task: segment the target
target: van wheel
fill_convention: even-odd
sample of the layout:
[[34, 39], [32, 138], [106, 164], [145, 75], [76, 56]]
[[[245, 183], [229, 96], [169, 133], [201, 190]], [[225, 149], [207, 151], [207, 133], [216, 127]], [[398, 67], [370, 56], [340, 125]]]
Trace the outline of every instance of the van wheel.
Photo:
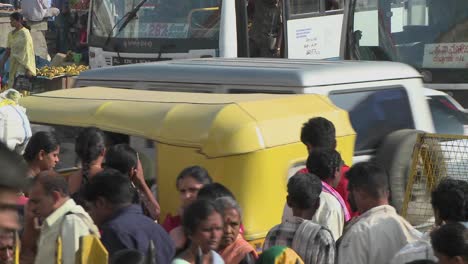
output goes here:
[[398, 213], [401, 213], [403, 206], [404, 198], [412, 161], [412, 157], [414, 146], [416, 142], [418, 133], [421, 133], [421, 131], [409, 129], [403, 129], [391, 133], [385, 137], [377, 151], [375, 159], [376, 163], [383, 167], [387, 173], [389, 178], [390, 196], [390, 202], [396, 209]]

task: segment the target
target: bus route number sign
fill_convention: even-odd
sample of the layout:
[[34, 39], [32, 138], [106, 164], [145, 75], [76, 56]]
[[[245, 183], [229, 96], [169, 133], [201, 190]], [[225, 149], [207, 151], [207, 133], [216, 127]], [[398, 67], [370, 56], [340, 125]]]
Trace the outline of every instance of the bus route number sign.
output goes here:
[[167, 38], [187, 38], [188, 32], [188, 26], [190, 25], [183, 23], [149, 23], [151, 24], [147, 24], [145, 32], [146, 33], [148, 37]]

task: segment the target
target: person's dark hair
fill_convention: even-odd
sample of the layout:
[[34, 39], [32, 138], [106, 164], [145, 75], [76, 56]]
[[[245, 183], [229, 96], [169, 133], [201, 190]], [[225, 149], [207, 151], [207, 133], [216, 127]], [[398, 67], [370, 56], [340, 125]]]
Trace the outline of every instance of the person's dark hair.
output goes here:
[[4, 143], [0, 142], [0, 188], [18, 190], [25, 187], [26, 182], [27, 168], [21, 156], [15, 152], [9, 149]]
[[130, 138], [128, 135], [124, 134], [106, 131], [105, 130], [106, 140], [106, 146], [108, 147], [119, 144], [130, 144]]
[[125, 249], [117, 251], [115, 254], [114, 253], [111, 257], [110, 262], [112, 264], [126, 264], [130, 263], [135, 264], [141, 264], [145, 263], [145, 257], [142, 253], [137, 250], [133, 249]]
[[211, 177], [206, 169], [200, 166], [191, 166], [182, 170], [179, 174], [176, 180], [176, 186], [178, 189], [179, 182], [183, 179], [187, 177], [191, 177], [197, 181], [198, 182], [204, 185], [209, 184], [213, 182]]
[[353, 165], [347, 173], [346, 176], [349, 180], [348, 185], [349, 190], [355, 189], [359, 189], [364, 191], [368, 194], [375, 199], [386, 198], [388, 195], [389, 190], [388, 177], [385, 171], [381, 167], [376, 164], [372, 162], [360, 162]]
[[187, 237], [195, 232], [202, 221], [206, 220], [208, 217], [214, 213], [222, 214], [221, 210], [217, 206], [214, 201], [206, 200], [207, 199], [195, 200], [192, 204], [191, 204], [184, 210], [183, 219], [182, 223], [184, 231]]
[[104, 198], [114, 205], [118, 206], [132, 203], [132, 200], [134, 196], [134, 189], [131, 184], [129, 177], [125, 175], [119, 171], [114, 169], [106, 169], [91, 178], [88, 184], [86, 184], [84, 192], [84, 196], [87, 201], [94, 202], [100, 197]]
[[335, 127], [332, 122], [322, 117], [316, 117], [310, 119], [305, 123], [303, 125], [301, 132], [301, 141], [305, 144], [310, 145], [314, 148], [336, 149], [336, 134]]
[[43, 188], [45, 192], [48, 195], [52, 195], [54, 191], [55, 192], [59, 192], [60, 193], [64, 195], [62, 196], [69, 196], [68, 183], [66, 179], [62, 176], [54, 172], [50, 171], [44, 171], [40, 173], [33, 179], [33, 184], [40, 184]]
[[468, 261], [468, 229], [463, 225], [459, 223], [449, 223], [442, 226], [431, 233], [431, 241], [434, 251], [449, 257], [454, 257], [458, 256], [463, 257], [464, 261]]
[[468, 202], [467, 198], [468, 194], [466, 194], [468, 187], [466, 187], [468, 183], [461, 180], [452, 179], [446, 178], [441, 181], [431, 193], [431, 203], [433, 208], [437, 210], [441, 219], [445, 221], [450, 221], [454, 222], [463, 221], [467, 221], [466, 209]]
[[78, 135], [75, 142], [75, 151], [77, 155], [80, 159], [82, 164], [82, 172], [83, 178], [88, 179], [88, 175], [91, 162], [97, 159], [105, 149], [106, 140], [104, 132], [98, 128], [94, 127], [88, 127], [81, 130]]
[[10, 14], [10, 18], [16, 21], [21, 22], [22, 25], [29, 30], [30, 30], [30, 27], [29, 27], [24, 19], [22, 14], [18, 12], [13, 12], [15, 13]]
[[320, 179], [316, 175], [309, 173], [298, 172], [293, 176], [289, 180], [287, 186], [288, 196], [288, 200], [289, 206], [301, 209], [310, 209], [316, 206], [318, 200], [322, 190], [322, 184]]
[[26, 147], [23, 155], [24, 159], [28, 162], [35, 160], [40, 151], [43, 150], [47, 153], [50, 153], [56, 150], [61, 145], [57, 137], [54, 133], [50, 132], [43, 131], [39, 131], [34, 134], [29, 141]]
[[341, 156], [336, 150], [332, 149], [313, 149], [309, 154], [306, 165], [309, 172], [314, 174], [318, 176], [322, 180], [336, 177], [335, 176], [335, 172], [339, 170], [343, 164]]
[[405, 263], [408, 264], [438, 264], [435, 261], [427, 259], [423, 259], [419, 260], [415, 260], [410, 262]]
[[132, 168], [136, 168], [138, 161], [137, 152], [127, 144], [118, 144], [108, 148], [106, 152], [105, 159], [105, 167], [115, 169], [126, 175], [130, 172]]
[[10, 18], [16, 21], [22, 22], [23, 21], [23, 17], [21, 13], [17, 12], [12, 13], [10, 14]]
[[206, 184], [198, 191], [197, 198], [198, 199], [216, 200], [218, 198], [225, 197], [229, 197], [235, 200], [235, 196], [233, 194], [228, 188], [221, 184], [216, 182], [214, 183]]

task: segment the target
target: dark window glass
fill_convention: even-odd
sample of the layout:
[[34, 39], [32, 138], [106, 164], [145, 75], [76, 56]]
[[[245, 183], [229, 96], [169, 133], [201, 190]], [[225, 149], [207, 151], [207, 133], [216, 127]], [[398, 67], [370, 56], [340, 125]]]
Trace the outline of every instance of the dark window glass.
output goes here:
[[319, 12], [319, 0], [290, 0], [290, 13], [293, 14], [301, 14]]
[[372, 150], [377, 148], [381, 141], [387, 134], [400, 129], [415, 128], [407, 95], [403, 88], [393, 88], [393, 89], [358, 91], [353, 91], [342, 93], [332, 93], [330, 96], [331, 100], [339, 107], [348, 111], [352, 125], [357, 134], [355, 150], [358, 151]]

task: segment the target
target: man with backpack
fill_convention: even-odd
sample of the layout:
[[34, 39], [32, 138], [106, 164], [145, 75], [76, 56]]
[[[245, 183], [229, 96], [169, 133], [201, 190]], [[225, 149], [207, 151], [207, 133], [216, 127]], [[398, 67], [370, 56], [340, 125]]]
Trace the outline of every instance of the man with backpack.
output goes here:
[[43, 264], [50, 263], [57, 263], [61, 257], [61, 263], [67, 264], [70, 263], [75, 263], [75, 256], [80, 246], [80, 238], [91, 234], [99, 236], [99, 232], [92, 219], [81, 206], [78, 205], [69, 197], [67, 181], [62, 176], [54, 175], [50, 172], [45, 172], [38, 175], [34, 180], [30, 193], [30, 199], [28, 205], [28, 211], [34, 214], [38, 218], [41, 225], [39, 240], [37, 244], [37, 252], [35, 255], [35, 263], [39, 263]]

